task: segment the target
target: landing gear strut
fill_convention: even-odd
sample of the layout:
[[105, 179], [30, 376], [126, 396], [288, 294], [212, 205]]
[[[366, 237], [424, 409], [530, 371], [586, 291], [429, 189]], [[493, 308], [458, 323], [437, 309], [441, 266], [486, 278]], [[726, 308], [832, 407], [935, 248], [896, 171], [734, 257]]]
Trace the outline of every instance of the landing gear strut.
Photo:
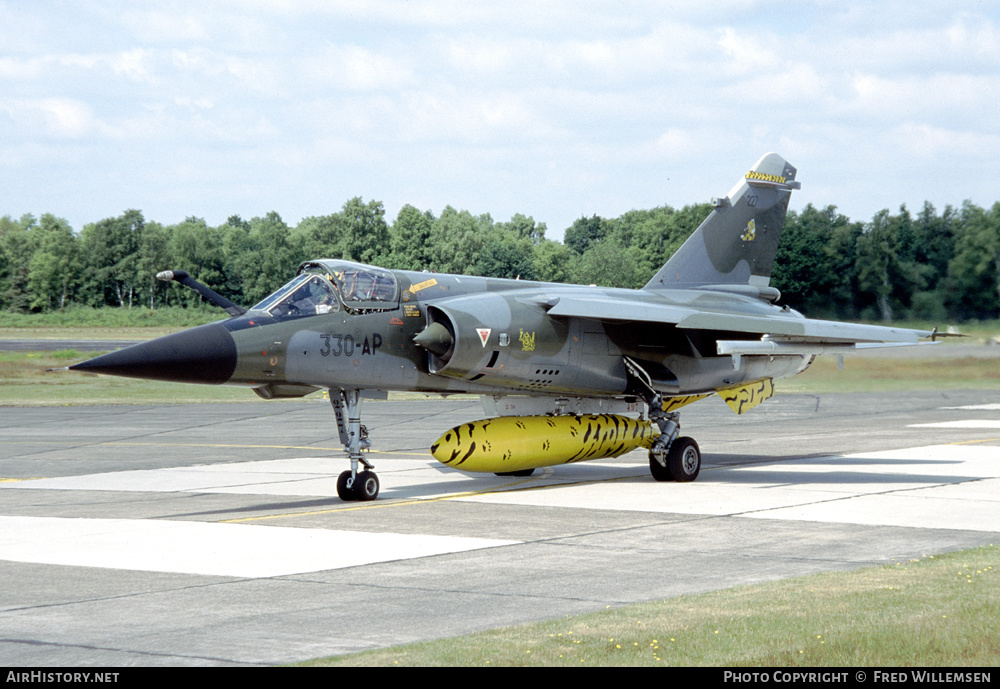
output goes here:
[[684, 436], [678, 437], [680, 426], [678, 412], [662, 412], [662, 398], [657, 393], [650, 404], [649, 419], [659, 425], [661, 434], [654, 443], [649, 453], [650, 473], [656, 481], [666, 481], [689, 482], [696, 479], [700, 471], [701, 459], [700, 449], [694, 439]]
[[679, 437], [680, 425], [680, 416], [678, 412], [663, 412], [663, 399], [661, 394], [652, 388], [651, 380], [646, 372], [635, 362], [625, 356], [626, 368], [648, 406], [650, 420], [658, 425], [661, 434], [654, 443], [649, 452], [650, 473], [656, 481], [666, 481], [689, 482], [695, 480], [700, 472], [701, 460], [700, 450], [696, 442], [690, 437]]
[[[377, 498], [380, 487], [378, 478], [373, 470], [374, 466], [362, 456], [362, 451], [370, 448], [367, 430], [360, 422], [361, 395], [359, 390], [338, 390], [330, 389], [330, 399], [336, 415], [340, 440], [350, 460], [351, 469], [340, 474], [337, 483], [338, 496], [345, 501], [370, 501]], [[364, 471], [359, 471], [360, 466], [364, 467]]]

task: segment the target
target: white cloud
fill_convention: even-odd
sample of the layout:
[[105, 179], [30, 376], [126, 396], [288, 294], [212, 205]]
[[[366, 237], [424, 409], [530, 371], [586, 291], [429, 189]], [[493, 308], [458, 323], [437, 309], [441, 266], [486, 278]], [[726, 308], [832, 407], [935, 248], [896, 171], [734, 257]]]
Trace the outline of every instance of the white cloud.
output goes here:
[[[166, 7], [158, 4], [147, 8], [132, 8], [122, 13], [120, 22], [135, 38], [145, 43], [155, 44], [163, 42], [176, 43], [201, 42], [210, 41], [214, 31], [208, 26], [214, 15], [208, 5], [179, 7], [177, 3], [168, 3]], [[236, 17], [230, 16], [230, 21]]]
[[[907, 156], [916, 161], [929, 161], [934, 162], [944, 160], [952, 161], [951, 169], [956, 177], [966, 176], [955, 166], [954, 161], [963, 161], [980, 160], [987, 163], [996, 162], [996, 153], [1000, 148], [1000, 133], [962, 131], [922, 124], [905, 123], [896, 129], [894, 137], [898, 144], [900, 150], [905, 151]], [[1000, 189], [996, 196], [1000, 201]]]
[[989, 128], [995, 120], [994, 109], [1000, 95], [1000, 76], [991, 75], [983, 76], [976, 75], [948, 74], [915, 75], [893, 79], [870, 74], [859, 74], [853, 78], [854, 97], [847, 102], [851, 109], [871, 120], [895, 122], [909, 120], [960, 123]]
[[703, 133], [671, 128], [659, 136], [649, 151], [660, 159], [684, 159], [698, 154], [699, 150], [702, 150]]
[[76, 100], [65, 98], [41, 98], [39, 99], [7, 99], [0, 101], [0, 111], [6, 112], [13, 122], [21, 137], [28, 139], [35, 137], [80, 138], [94, 129], [95, 123], [92, 112], [86, 104]]
[[303, 80], [303, 88], [313, 90], [342, 89], [352, 91], [380, 91], [405, 88], [413, 81], [413, 75], [409, 64], [391, 53], [375, 51], [358, 45], [335, 45], [329, 44], [298, 60]]
[[[875, 5], [808, 0], [793, 6], [746, 0], [701, 5], [648, 0], [552, 2], [250, 0], [197, 3], [173, 0], [147, 7], [118, 1], [65, 3], [59, 12], [41, 4], [0, 3], [0, 146], [18, 158], [18, 176], [0, 168], [0, 185], [24, 206], [0, 211], [69, 214], [74, 225], [120, 211], [121, 195], [105, 199], [82, 179], [127, 178], [130, 201], [165, 223], [195, 213], [217, 224], [233, 213], [252, 215], [239, 204], [267, 200], [288, 219], [328, 211], [355, 195], [401, 203], [468, 204], [473, 212], [523, 212], [549, 224], [551, 237], [582, 214], [613, 215], [634, 207], [698, 202], [725, 192], [734, 177], [766, 151], [777, 150], [799, 167], [804, 186], [792, 203], [832, 203], [870, 217], [871, 189], [846, 186], [837, 180], [863, 167], [878, 166], [879, 194], [902, 198], [943, 192], [912, 171], [945, 168], [957, 154], [974, 167], [964, 173], [970, 185], [995, 178], [987, 169], [1000, 154], [993, 104], [1000, 98], [1000, 31], [993, 7], [965, 0], [943, 5], [918, 0]], [[39, 194], [55, 171], [61, 170], [59, 194]]]
[[151, 83], [155, 80], [151, 63], [155, 56], [154, 51], [147, 49], [134, 49], [107, 56], [105, 59], [108, 65], [115, 74], [137, 82]]
[[733, 27], [725, 27], [717, 42], [728, 58], [727, 72], [731, 75], [741, 75], [760, 70], [772, 70], [779, 66], [784, 61], [775, 51], [776, 41], [761, 40], [762, 36], [757, 31], [751, 30], [738, 31]]

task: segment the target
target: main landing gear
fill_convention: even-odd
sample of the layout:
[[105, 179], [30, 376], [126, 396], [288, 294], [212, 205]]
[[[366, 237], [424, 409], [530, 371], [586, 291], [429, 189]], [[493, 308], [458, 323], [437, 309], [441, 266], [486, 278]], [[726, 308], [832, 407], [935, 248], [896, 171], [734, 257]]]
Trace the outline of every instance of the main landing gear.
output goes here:
[[[654, 444], [649, 453], [650, 473], [656, 481], [668, 481], [687, 482], [694, 481], [700, 472], [701, 458], [700, 450], [694, 439], [689, 437], [676, 437], [676, 430], [674, 434], [675, 438], [672, 442], [661, 444], [660, 440], [667, 437], [661, 428], [661, 435]], [[675, 423], [679, 430], [679, 424], [676, 419], [667, 423]]]
[[[338, 496], [345, 501], [370, 501], [377, 498], [380, 487], [378, 478], [373, 470], [374, 466], [362, 456], [362, 451], [370, 448], [366, 428], [360, 422], [360, 414], [361, 398], [359, 390], [341, 390], [329, 389], [330, 399], [336, 415], [340, 440], [351, 461], [351, 469], [340, 474], [337, 483]], [[365, 470], [359, 471], [360, 466]]]
[[661, 433], [654, 443], [649, 452], [650, 473], [655, 480], [660, 481], [690, 482], [695, 480], [700, 472], [701, 460], [700, 450], [694, 439], [685, 436], [679, 437], [680, 425], [680, 416], [678, 412], [663, 412], [663, 396], [653, 388], [649, 377], [645, 370], [630, 358], [624, 357], [626, 368], [649, 409], [649, 419], [658, 425]]

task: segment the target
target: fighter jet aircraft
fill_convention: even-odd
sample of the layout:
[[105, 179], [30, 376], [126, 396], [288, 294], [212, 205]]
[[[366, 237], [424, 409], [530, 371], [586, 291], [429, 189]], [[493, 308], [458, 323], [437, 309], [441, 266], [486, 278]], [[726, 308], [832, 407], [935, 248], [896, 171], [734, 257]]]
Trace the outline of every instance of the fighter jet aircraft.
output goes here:
[[702, 453], [693, 438], [680, 436], [679, 407], [717, 393], [739, 414], [774, 395], [774, 380], [803, 372], [820, 353], [841, 354], [860, 347], [914, 344], [935, 332], [807, 319], [779, 302], [779, 291], [768, 284], [792, 189], [800, 188], [795, 169], [776, 153], [765, 154], [714, 207], [710, 215], [642, 289], [620, 289], [392, 270], [331, 258], [304, 262], [293, 279], [249, 310], [236, 305], [176, 270], [157, 276], [190, 286], [231, 314], [228, 319], [152, 340], [71, 366], [71, 370], [157, 380], [249, 386], [263, 399], [298, 397], [327, 388], [350, 467], [338, 477], [338, 495], [345, 500], [374, 500], [380, 484], [364, 452], [370, 445], [361, 418], [362, 398], [384, 398], [389, 391], [480, 394], [490, 418], [448, 429], [430, 449], [434, 457], [449, 467], [465, 471], [527, 476], [538, 467], [617, 456], [639, 448], [648, 449], [650, 471], [655, 480], [693, 481], [699, 474]]

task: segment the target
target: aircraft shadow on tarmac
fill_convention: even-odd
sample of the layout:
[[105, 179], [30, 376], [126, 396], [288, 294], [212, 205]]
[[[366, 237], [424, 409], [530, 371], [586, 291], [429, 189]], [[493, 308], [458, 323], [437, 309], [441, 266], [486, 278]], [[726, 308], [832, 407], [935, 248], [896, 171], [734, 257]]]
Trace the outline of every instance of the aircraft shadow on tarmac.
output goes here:
[[[964, 463], [958, 460], [887, 457], [850, 457], [828, 456], [780, 460], [764, 455], [727, 455], [708, 456], [701, 481], [694, 485], [652, 481], [645, 465], [637, 462], [595, 463], [568, 465], [538, 469], [532, 477], [503, 477], [463, 474], [430, 462], [385, 459], [378, 462], [384, 474], [383, 497], [390, 500], [450, 499], [529, 490], [544, 490], [599, 483], [614, 493], [634, 490], [636, 484], [648, 484], [661, 492], [664, 500], [709, 491], [718, 495], [727, 485], [737, 489], [741, 487], [793, 486], [808, 491], [810, 486], [841, 486], [860, 493], [889, 490], [896, 486], [912, 487], [959, 483], [975, 479], [977, 473], [947, 472], [935, 473], [933, 468], [956, 467]], [[334, 510], [351, 507], [338, 499], [332, 486], [322, 481], [309, 487], [317, 492], [298, 500], [291, 494], [272, 502], [260, 502], [244, 506], [186, 513], [188, 517], [228, 514], [235, 515], [315, 509]], [[246, 492], [266, 492], [267, 487], [257, 486]], [[314, 497], [328, 492], [330, 497]]]

